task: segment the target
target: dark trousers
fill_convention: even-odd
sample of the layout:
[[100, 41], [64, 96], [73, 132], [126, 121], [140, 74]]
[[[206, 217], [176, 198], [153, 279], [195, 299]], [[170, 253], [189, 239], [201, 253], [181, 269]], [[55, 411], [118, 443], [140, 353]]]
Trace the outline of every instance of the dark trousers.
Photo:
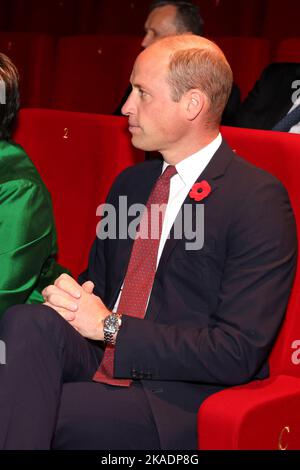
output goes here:
[[54, 449], [141, 450], [160, 449], [160, 444], [156, 428], [147, 398], [140, 383], [136, 381], [128, 388], [110, 386], [93, 382], [92, 378], [104, 353], [100, 343], [86, 340], [51, 308], [39, 305], [21, 305], [8, 309], [0, 323], [0, 340], [4, 341], [6, 346], [6, 365], [0, 365], [0, 449]]

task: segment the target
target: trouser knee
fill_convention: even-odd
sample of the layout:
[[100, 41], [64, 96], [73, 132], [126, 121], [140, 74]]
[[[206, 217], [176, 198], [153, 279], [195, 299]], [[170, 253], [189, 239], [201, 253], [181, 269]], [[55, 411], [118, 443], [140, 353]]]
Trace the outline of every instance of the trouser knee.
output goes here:
[[44, 331], [42, 330], [48, 331], [52, 327], [64, 321], [57, 313], [56, 311], [49, 307], [39, 304], [29, 305], [23, 304], [11, 307], [6, 311], [0, 322], [0, 334], [12, 336], [16, 339], [21, 335], [23, 338], [25, 334], [29, 339], [35, 330]]

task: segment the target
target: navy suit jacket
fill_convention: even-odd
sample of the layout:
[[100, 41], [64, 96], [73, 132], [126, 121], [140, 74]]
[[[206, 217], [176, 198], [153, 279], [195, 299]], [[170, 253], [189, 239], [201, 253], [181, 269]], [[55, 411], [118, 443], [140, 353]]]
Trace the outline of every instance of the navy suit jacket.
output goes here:
[[[157, 270], [145, 318], [139, 319], [125, 315], [117, 338], [114, 373], [116, 377], [138, 379], [143, 386], [152, 409], [163, 449], [196, 449], [196, 424], [197, 410], [205, 398], [225, 387], [268, 376], [267, 358], [284, 315], [295, 271], [297, 246], [294, 218], [286, 191], [277, 179], [240, 158], [223, 142], [198, 180], [207, 180], [213, 189], [204, 202], [205, 239], [203, 249], [188, 252], [185, 248], [186, 239], [178, 240], [172, 236], [166, 242]], [[100, 240], [96, 239], [92, 248], [88, 269], [81, 277], [81, 282], [90, 278], [95, 284], [95, 291], [110, 309], [114, 306], [125, 275], [133, 242], [129, 239]], [[148, 161], [125, 170], [115, 181], [107, 200], [117, 208], [119, 195], [128, 196], [128, 205], [146, 202], [151, 190], [162, 170], [162, 161]], [[185, 202], [194, 208], [198, 203], [188, 196]]]
[[292, 85], [295, 81], [300, 79], [300, 63], [273, 63], [266, 68], [252, 90], [243, 102], [240, 107], [233, 125], [240, 127], [259, 129], [266, 130], [270, 130], [286, 115], [293, 105], [292, 96], [298, 88], [299, 91], [299, 83], [295, 89]]

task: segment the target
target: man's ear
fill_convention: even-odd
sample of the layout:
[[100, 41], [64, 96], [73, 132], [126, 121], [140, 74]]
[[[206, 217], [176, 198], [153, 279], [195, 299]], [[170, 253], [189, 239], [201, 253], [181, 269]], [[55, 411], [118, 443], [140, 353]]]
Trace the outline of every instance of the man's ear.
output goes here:
[[196, 90], [190, 90], [186, 93], [185, 100], [185, 110], [186, 116], [188, 120], [192, 120], [196, 119], [198, 115], [202, 112], [205, 106], [206, 100], [206, 98], [204, 94], [199, 90], [195, 89]]

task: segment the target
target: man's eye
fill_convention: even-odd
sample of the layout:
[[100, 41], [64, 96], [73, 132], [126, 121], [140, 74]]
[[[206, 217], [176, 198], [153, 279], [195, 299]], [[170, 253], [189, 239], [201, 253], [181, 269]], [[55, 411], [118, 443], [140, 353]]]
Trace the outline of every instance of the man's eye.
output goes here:
[[140, 97], [144, 97], [146, 94], [146, 92], [145, 91], [140, 89], [139, 92]]

